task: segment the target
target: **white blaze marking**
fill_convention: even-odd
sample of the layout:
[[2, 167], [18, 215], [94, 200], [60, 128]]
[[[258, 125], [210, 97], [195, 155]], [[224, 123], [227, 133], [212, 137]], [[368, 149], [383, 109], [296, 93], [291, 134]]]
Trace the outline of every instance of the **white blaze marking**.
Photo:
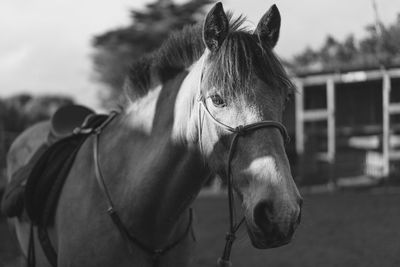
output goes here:
[[275, 184], [280, 183], [281, 179], [280, 180], [281, 177], [277, 170], [277, 167], [275, 159], [271, 156], [265, 156], [263, 157], [257, 158], [251, 162], [251, 163], [248, 168], [244, 170], [244, 173], [253, 177], [261, 181], [268, 181]]

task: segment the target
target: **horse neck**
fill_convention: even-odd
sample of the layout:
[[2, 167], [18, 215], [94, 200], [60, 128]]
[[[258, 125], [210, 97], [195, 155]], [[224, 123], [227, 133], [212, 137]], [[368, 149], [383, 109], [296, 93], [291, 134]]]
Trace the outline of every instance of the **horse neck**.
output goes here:
[[[173, 233], [181, 232], [179, 228], [185, 227], [188, 216], [185, 212], [198, 194], [204, 181], [208, 174], [208, 170], [197, 147], [184, 140], [187, 131], [180, 124], [185, 125], [189, 122], [179, 114], [185, 114], [189, 117], [188, 112], [180, 109], [186, 105], [180, 101], [192, 101], [186, 97], [192, 97], [187, 91], [192, 89], [188, 85], [186, 74], [182, 74], [173, 80], [150, 91], [148, 95], [133, 103], [101, 136], [101, 147], [103, 151], [100, 156], [100, 160], [104, 166], [106, 180], [113, 178], [108, 183], [117, 209], [121, 214], [122, 219], [132, 234], [152, 243], [157, 243], [173, 239]], [[181, 87], [183, 78], [186, 85]]]

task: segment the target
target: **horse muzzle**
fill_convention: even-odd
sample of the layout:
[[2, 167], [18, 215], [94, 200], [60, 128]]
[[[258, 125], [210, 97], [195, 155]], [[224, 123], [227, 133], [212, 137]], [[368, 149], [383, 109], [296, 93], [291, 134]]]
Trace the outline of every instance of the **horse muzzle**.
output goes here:
[[252, 216], [246, 216], [246, 220], [247, 230], [253, 246], [259, 249], [263, 249], [279, 247], [288, 244], [292, 239], [294, 233], [301, 220], [301, 198], [298, 204], [293, 207], [286, 207], [281, 210], [275, 210], [272, 204], [267, 201], [259, 202], [254, 208]]

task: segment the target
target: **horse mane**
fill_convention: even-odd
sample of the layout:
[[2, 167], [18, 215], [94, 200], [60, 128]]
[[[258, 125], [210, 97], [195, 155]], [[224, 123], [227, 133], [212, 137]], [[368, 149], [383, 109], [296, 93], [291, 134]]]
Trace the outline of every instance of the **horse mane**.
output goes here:
[[[208, 70], [209, 76], [208, 82], [226, 90], [226, 94], [230, 95], [234, 94], [235, 88], [242, 88], [241, 90], [250, 91], [249, 85], [251, 84], [252, 75], [255, 71], [257, 76], [268, 84], [277, 85], [280, 87], [294, 87], [292, 84], [280, 62], [273, 52], [271, 48], [264, 48], [259, 42], [256, 35], [251, 34], [251, 32], [243, 26], [246, 18], [242, 16], [233, 19], [232, 12], [227, 13], [229, 24], [229, 32], [218, 52], [211, 56], [211, 64]], [[201, 57], [205, 49], [202, 33], [203, 29], [203, 23], [197, 23], [197, 24], [186, 26], [181, 30], [171, 34], [158, 50], [144, 56], [130, 66], [125, 82], [124, 87], [125, 93], [132, 102], [147, 94], [149, 90], [159, 83], [162, 84], [168, 80], [173, 78], [178, 74], [186, 70]]]
[[172, 78], [189, 67], [200, 58], [205, 48], [202, 39], [202, 27], [199, 23], [194, 25], [186, 26], [180, 31], [173, 32], [162, 45], [158, 50], [144, 56], [130, 66], [125, 82], [124, 88], [125, 92], [132, 101], [144, 95], [153, 87], [155, 82], [163, 83]]

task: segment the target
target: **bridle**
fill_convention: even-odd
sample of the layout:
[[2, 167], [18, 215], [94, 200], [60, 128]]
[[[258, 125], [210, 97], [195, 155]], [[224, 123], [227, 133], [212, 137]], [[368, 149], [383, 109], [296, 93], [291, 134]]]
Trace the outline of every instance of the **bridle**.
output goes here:
[[199, 138], [199, 142], [200, 150], [203, 150], [202, 137], [202, 122], [201, 111], [203, 110], [211, 120], [215, 124], [224, 130], [233, 134], [230, 144], [229, 149], [226, 168], [227, 186], [229, 217], [229, 228], [225, 238], [226, 239], [224, 249], [222, 255], [217, 262], [218, 266], [223, 267], [233, 266], [230, 260], [230, 256], [233, 243], [236, 238], [236, 233], [245, 220], [244, 216], [238, 223], [236, 219], [234, 198], [233, 185], [233, 179], [231, 173], [231, 164], [239, 137], [243, 137], [247, 134], [263, 128], [275, 128], [279, 130], [283, 138], [285, 143], [290, 141], [290, 139], [285, 126], [280, 122], [272, 120], [267, 120], [244, 125], [240, 125], [236, 127], [232, 127], [220, 121], [214, 117], [207, 107], [205, 98], [202, 93], [201, 87], [204, 65], [204, 57], [202, 62], [200, 79], [198, 85], [198, 116]]
[[[239, 137], [244, 136], [249, 133], [264, 128], [275, 128], [279, 130], [283, 137], [285, 142], [289, 141], [289, 137], [286, 129], [284, 125], [278, 121], [268, 120], [245, 125], [240, 125], [236, 127], [231, 127], [216, 119], [208, 109], [204, 97], [201, 93], [201, 86], [203, 71], [201, 73], [198, 86], [198, 101], [199, 111], [198, 115], [199, 129], [199, 146], [202, 151], [201, 132], [201, 112], [203, 110], [207, 114], [211, 121], [223, 129], [233, 134], [229, 149], [226, 169], [229, 213], [229, 229], [226, 235], [226, 241], [222, 256], [218, 260], [218, 266], [223, 267], [231, 266], [230, 258], [231, 250], [233, 243], [236, 238], [236, 233], [245, 220], [243, 216], [239, 223], [236, 221], [233, 185], [233, 179], [231, 173], [231, 163]], [[183, 241], [192, 229], [192, 222], [193, 220], [192, 209], [189, 209], [189, 222], [183, 234], [176, 240], [172, 243], [162, 248], [158, 248], [154, 249], [132, 235], [127, 230], [114, 207], [113, 201], [105, 183], [100, 166], [99, 159], [99, 136], [103, 129], [117, 116], [117, 112], [112, 112], [104, 123], [97, 128], [93, 129], [94, 139], [93, 152], [95, 176], [101, 190], [107, 202], [108, 207], [107, 212], [113, 222], [120, 232], [131, 253], [132, 253], [131, 243], [135, 245], [152, 257], [152, 262], [154, 267], [158, 266], [160, 262], [160, 257], [176, 247], [179, 243]], [[202, 63], [202, 70], [204, 66], [204, 57]]]

